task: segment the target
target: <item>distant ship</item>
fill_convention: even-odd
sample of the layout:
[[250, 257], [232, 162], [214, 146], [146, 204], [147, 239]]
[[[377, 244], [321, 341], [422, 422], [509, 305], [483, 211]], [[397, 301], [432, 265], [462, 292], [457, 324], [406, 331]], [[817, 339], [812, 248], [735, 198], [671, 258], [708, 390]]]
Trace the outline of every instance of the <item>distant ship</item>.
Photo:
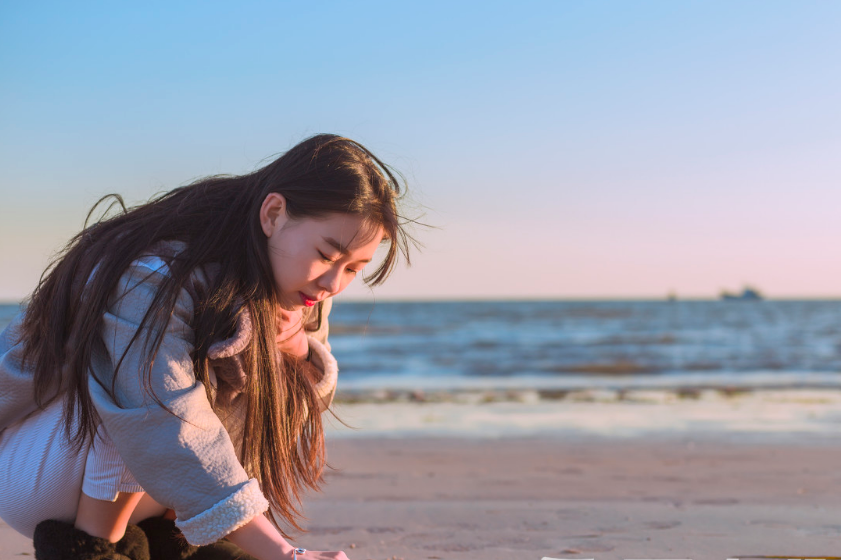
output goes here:
[[724, 301], [761, 301], [765, 299], [758, 290], [746, 286], [741, 294], [735, 294], [725, 291], [720, 294], [720, 299]]

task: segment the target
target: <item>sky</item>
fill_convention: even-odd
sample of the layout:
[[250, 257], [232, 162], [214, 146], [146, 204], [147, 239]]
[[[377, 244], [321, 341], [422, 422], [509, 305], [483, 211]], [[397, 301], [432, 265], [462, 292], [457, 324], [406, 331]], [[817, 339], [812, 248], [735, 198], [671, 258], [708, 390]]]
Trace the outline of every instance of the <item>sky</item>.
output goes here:
[[330, 131], [356, 139], [406, 176], [410, 197], [404, 209], [433, 227], [413, 230], [424, 246], [382, 286], [371, 290], [358, 281], [342, 295], [349, 299], [625, 298], [710, 297], [751, 284], [772, 298], [841, 297], [841, 34], [841, 3], [825, 1], [668, 1], [438, 2], [193, 2], [97, 3], [3, 2], [0, 14], [0, 301], [18, 301], [31, 292], [50, 257], [81, 228], [88, 210], [105, 193], [120, 192], [133, 204], [206, 175], [248, 173], [312, 134]]

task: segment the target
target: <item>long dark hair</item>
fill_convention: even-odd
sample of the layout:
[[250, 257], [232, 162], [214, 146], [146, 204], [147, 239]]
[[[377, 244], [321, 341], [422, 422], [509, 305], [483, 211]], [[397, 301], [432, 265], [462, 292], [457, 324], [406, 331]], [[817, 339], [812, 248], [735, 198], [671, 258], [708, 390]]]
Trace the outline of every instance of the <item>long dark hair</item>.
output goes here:
[[[183, 241], [187, 249], [168, 258], [170, 271], [130, 344], [136, 343], [141, 331], [147, 332], [145, 384], [151, 395], [150, 370], [182, 286], [197, 267], [218, 262], [220, 271], [195, 306], [192, 328], [195, 332], [193, 361], [196, 378], [208, 385], [207, 351], [212, 342], [231, 334], [238, 313], [249, 310], [254, 334], [245, 361], [248, 376], [246, 420], [241, 451], [243, 465], [250, 476], [257, 478], [273, 509], [297, 530], [301, 489], [319, 489], [325, 462], [321, 417], [306, 411], [318, 410], [311, 380], [288, 360], [278, 363], [275, 346], [277, 294], [267, 251], [267, 240], [259, 225], [259, 209], [267, 194], [274, 192], [284, 195], [290, 217], [318, 217], [333, 213], [348, 213], [363, 216], [368, 224], [383, 227], [388, 248], [380, 266], [365, 280], [370, 286], [384, 282], [402, 253], [408, 264], [411, 237], [404, 228], [408, 220], [398, 214], [398, 202], [405, 192], [405, 181], [363, 146], [347, 138], [333, 135], [318, 135], [305, 140], [274, 161], [252, 173], [240, 176], [213, 176], [173, 190], [145, 203], [86, 227], [69, 242], [44, 273], [28, 304], [21, 331], [24, 344], [24, 362], [34, 370], [35, 400], [42, 406], [66, 390], [65, 423], [69, 437], [78, 444], [94, 436], [99, 419], [87, 390], [92, 353], [103, 345], [100, 334], [108, 301], [130, 263], [162, 241]], [[71, 420], [76, 414], [81, 422], [72, 435]], [[125, 355], [117, 362], [117, 373]]]

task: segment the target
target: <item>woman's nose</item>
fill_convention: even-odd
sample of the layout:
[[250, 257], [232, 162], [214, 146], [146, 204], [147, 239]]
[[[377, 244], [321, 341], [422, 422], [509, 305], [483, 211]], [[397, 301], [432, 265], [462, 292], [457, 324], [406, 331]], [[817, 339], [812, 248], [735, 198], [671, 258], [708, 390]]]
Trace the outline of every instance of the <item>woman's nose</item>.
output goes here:
[[319, 286], [324, 290], [328, 292], [332, 295], [339, 292], [341, 285], [341, 270], [337, 267], [333, 267], [322, 275], [319, 280]]

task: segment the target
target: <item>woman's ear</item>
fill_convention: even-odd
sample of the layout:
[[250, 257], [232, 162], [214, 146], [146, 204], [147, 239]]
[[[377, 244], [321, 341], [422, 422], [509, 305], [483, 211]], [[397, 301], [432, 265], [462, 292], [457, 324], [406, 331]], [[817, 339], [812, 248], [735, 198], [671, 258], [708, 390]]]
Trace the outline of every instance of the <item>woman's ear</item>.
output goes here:
[[268, 194], [261, 205], [260, 214], [261, 227], [264, 233], [267, 237], [271, 237], [278, 229], [283, 227], [288, 219], [285, 197], [279, 193], [272, 192]]

